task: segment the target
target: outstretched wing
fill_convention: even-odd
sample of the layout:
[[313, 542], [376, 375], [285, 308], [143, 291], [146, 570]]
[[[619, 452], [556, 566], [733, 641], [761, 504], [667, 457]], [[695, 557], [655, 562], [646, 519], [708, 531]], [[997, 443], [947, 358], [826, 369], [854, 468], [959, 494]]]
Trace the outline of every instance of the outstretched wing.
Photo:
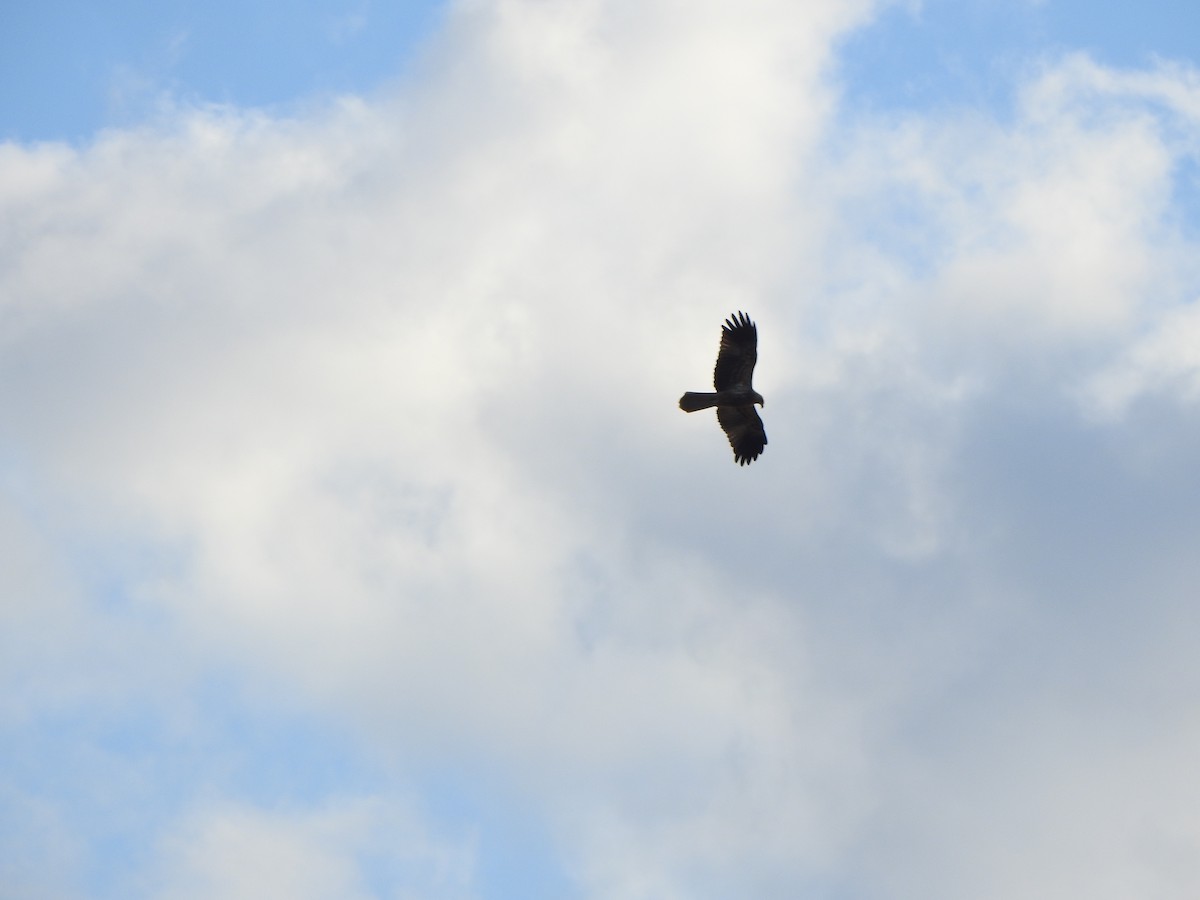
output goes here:
[[743, 311], [727, 319], [723, 327], [718, 357], [714, 371], [714, 385], [717, 391], [721, 391], [739, 387], [751, 388], [753, 372], [757, 357], [757, 328]]
[[727, 436], [734, 453], [736, 462], [740, 465], [747, 465], [761, 454], [767, 442], [764, 426], [752, 404], [735, 406], [718, 406], [717, 415], [720, 424]]

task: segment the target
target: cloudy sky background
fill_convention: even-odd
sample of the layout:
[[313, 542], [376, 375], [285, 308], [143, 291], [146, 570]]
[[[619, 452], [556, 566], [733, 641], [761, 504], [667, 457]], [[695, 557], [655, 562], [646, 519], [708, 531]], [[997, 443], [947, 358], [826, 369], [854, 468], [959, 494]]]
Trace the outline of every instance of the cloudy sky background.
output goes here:
[[[1200, 872], [1200, 27], [1185, 3], [785, 0], [485, 0], [387, 5], [327, 2], [304, 4], [23, 4], [0, 34], [0, 889], [7, 898], [824, 898], [828, 900], [1193, 897]], [[737, 468], [712, 416], [678, 412], [678, 394], [707, 385], [723, 317], [739, 308], [757, 319], [768, 448], [751, 468]]]

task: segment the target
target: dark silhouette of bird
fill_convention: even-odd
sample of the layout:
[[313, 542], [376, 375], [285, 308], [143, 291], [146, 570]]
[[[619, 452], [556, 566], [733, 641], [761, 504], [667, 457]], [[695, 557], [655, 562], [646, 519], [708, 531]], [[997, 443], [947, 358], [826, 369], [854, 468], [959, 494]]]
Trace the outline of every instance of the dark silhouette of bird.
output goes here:
[[755, 325], [744, 312], [739, 312], [727, 319], [723, 326], [719, 352], [714, 371], [714, 392], [686, 392], [679, 400], [679, 407], [688, 413], [716, 406], [718, 420], [729, 440], [738, 465], [747, 465], [762, 453], [767, 442], [764, 426], [753, 404], [765, 406], [763, 397], [753, 389], [752, 380], [757, 357], [757, 331]]

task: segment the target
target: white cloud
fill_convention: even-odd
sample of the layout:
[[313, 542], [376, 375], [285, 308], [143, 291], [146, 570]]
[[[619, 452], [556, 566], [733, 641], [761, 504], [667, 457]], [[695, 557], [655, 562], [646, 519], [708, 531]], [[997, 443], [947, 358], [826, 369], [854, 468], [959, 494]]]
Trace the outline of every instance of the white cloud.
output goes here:
[[[917, 267], [911, 289], [933, 294], [931, 313], [950, 318], [952, 332], [979, 326], [990, 343], [1000, 336], [1023, 342], [1100, 341], [1129, 333], [1146, 313], [1180, 301], [1181, 279], [1193, 275], [1172, 203], [1176, 177], [1195, 147], [1196, 126], [1172, 68], [1153, 76], [1119, 76], [1075, 57], [1035, 74], [1018, 99], [1011, 125], [968, 112], [869, 121], [849, 132], [850, 164], [835, 171], [851, 201], [845, 208], [853, 233], [865, 233], [889, 252], [881, 266]], [[863, 249], [851, 240], [841, 245], [858, 254]]]
[[1153, 319], [1153, 330], [1124, 347], [1118, 359], [1089, 379], [1081, 390], [1081, 399], [1103, 419], [1123, 416], [1134, 400], [1149, 395], [1173, 395], [1190, 406], [1200, 394], [1200, 314], [1194, 304], [1169, 309]]
[[[1125, 417], [1134, 397], [1194, 368], [1184, 330], [1197, 284], [1187, 234], [1172, 217], [1174, 174], [1194, 145], [1193, 74], [1174, 68], [1120, 74], [1071, 58], [1032, 75], [1012, 122], [975, 115], [843, 123], [828, 77], [831, 41], [869, 13], [840, 4], [509, 3], [462, 3], [413, 84], [282, 119], [227, 109], [178, 109], [138, 130], [108, 132], [86, 149], [4, 147], [0, 153], [3, 472], [12, 533], [46, 553], [36, 578], [63, 579], [48, 606], [4, 605], [25, 655], [6, 671], [35, 711], [68, 650], [73, 677], [108, 670], [116, 693], [160, 711], [214, 670], [234, 680], [252, 705], [304, 711], [351, 740], [403, 785], [446, 768], [504, 785], [553, 832], [558, 863], [593, 897], [784, 896], [799, 887], [885, 897], [1014, 896], [1051, 883], [1059, 897], [1173, 889], [1192, 874], [1179, 852], [1198, 836], [1170, 787], [1192, 796], [1182, 748], [1198, 750], [1188, 719], [1197, 674], [1186, 629], [1194, 564], [1186, 407], [1146, 434]], [[375, 830], [400, 829], [434, 888], [493, 897], [464, 845], [386, 799], [265, 807], [206, 769], [164, 841], [152, 876], [164, 896], [367, 896]], [[675, 397], [709, 377], [720, 319], [738, 307], [759, 319], [769, 452], [748, 471], [734, 467], [714, 421], [674, 410]], [[1113, 739], [1109, 717], [1159, 736], [1145, 744]], [[1124, 682], [1160, 699], [1153, 712], [1110, 692]], [[1180, 441], [1148, 474], [1138, 448]], [[1142, 764], [1170, 773], [1150, 784], [1119, 777]], [[1120, 815], [1131, 804], [1156, 827], [1136, 831]], [[1096, 402], [1111, 413], [1104, 431], [1086, 420]]]
[[159, 868], [148, 887], [152, 896], [173, 900], [189, 898], [294, 898], [308, 900], [375, 897], [381, 887], [394, 897], [450, 898], [470, 896], [473, 856], [470, 846], [431, 840], [399, 804], [365, 800], [340, 800], [326, 809], [269, 811], [226, 804], [198, 810], [163, 839]]

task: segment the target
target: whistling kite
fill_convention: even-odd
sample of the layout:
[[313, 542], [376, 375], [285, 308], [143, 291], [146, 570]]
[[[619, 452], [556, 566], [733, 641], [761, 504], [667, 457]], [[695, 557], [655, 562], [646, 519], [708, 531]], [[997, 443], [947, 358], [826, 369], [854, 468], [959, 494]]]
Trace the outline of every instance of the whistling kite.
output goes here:
[[753, 405], [765, 406], [763, 397], [753, 390], [752, 378], [757, 356], [757, 328], [743, 311], [726, 320], [722, 330], [719, 353], [714, 370], [715, 393], [686, 392], [679, 401], [679, 407], [688, 413], [716, 406], [718, 421], [729, 439], [737, 464], [746, 465], [758, 457], [767, 443], [764, 427]]

